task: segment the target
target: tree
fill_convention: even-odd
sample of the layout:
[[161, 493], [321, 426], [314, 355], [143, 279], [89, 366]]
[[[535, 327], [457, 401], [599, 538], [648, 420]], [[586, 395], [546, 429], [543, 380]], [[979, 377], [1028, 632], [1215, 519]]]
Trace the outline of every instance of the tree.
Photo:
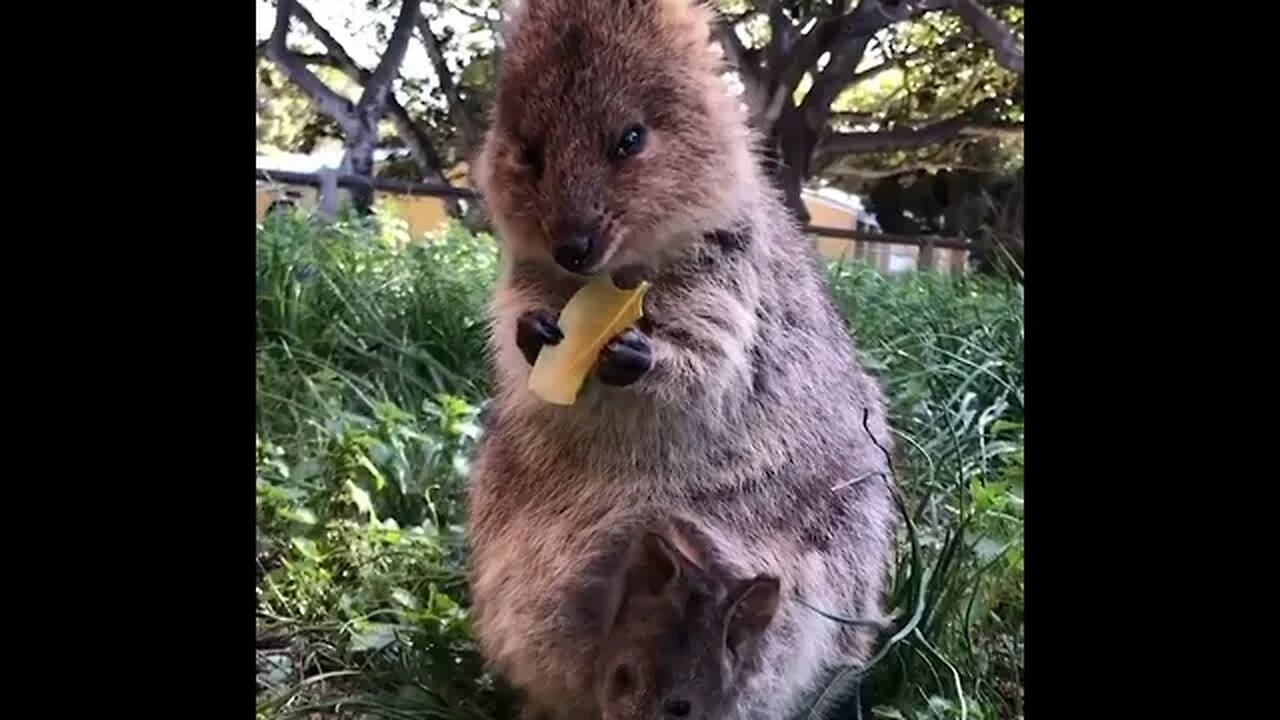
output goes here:
[[[787, 0], [715, 0], [722, 17], [715, 34], [738, 80], [753, 124], [767, 143], [771, 172], [798, 218], [808, 220], [801, 198], [801, 186], [816, 179], [862, 193], [873, 184], [911, 171], [1020, 165], [1022, 111], [1022, 2], [1015, 0]], [[470, 157], [482, 137], [500, 49], [495, 25], [500, 18], [497, 0], [449, 0], [426, 3], [410, 24], [429, 61], [429, 77], [401, 79], [400, 98], [388, 91], [385, 109], [424, 182], [444, 182], [442, 170]], [[323, 53], [288, 52], [304, 66], [335, 68], [367, 90], [375, 73], [360, 68], [338, 41], [295, 1], [292, 14], [324, 49]], [[360, 24], [372, 23], [390, 50], [404, 25], [406, 3], [389, 0], [366, 0]]]
[[[950, 0], [721, 0], [717, 37], [740, 81], [753, 126], [767, 139], [775, 180], [785, 193], [789, 207], [803, 221], [808, 217], [800, 196], [804, 180], [837, 168], [850, 155], [899, 153], [898, 163], [911, 160], [900, 155], [958, 141], [997, 140], [1020, 134], [1020, 111], [1010, 101], [1020, 94], [1023, 60], [1015, 28], [1021, 23], [1021, 2]], [[863, 92], [873, 103], [858, 103], [860, 86], [871, 84], [890, 72], [923, 82], [914, 86], [904, 82], [887, 98]], [[846, 166], [844, 174], [857, 175]]]
[[880, 179], [870, 185], [867, 193], [868, 209], [874, 212], [882, 229], [892, 234], [958, 236], [970, 238], [976, 247], [977, 271], [1022, 280], [1023, 244], [1023, 173], [1021, 169], [1008, 173], [966, 168], [908, 171]]
[[[308, 97], [288, 80], [276, 66], [264, 57], [259, 57], [257, 71], [257, 141], [260, 149], [271, 148], [279, 151], [309, 153], [326, 140], [342, 141], [342, 129], [329, 117], [318, 112]], [[315, 67], [315, 72], [320, 79], [343, 94], [351, 95], [353, 86], [356, 92], [360, 89], [339, 71], [330, 67]]]
[[[299, 89], [308, 96], [318, 111], [331, 118], [341, 129], [346, 145], [340, 172], [373, 179], [373, 153], [378, 143], [378, 124], [389, 104], [398, 130], [415, 155], [438, 176], [440, 168], [438, 158], [433, 157], [434, 150], [404, 113], [394, 111], [400, 105], [391, 94], [391, 85], [398, 73], [414, 28], [420, 17], [420, 2], [409, 0], [403, 2], [393, 31], [377, 67], [371, 72], [362, 71], [339, 44], [294, 0], [278, 0], [274, 30], [265, 46], [265, 53]], [[290, 23], [295, 17], [305, 24], [328, 49], [328, 58], [335, 66], [358, 79], [362, 87], [359, 99], [353, 102], [320, 80], [310, 69], [306, 58], [294, 53], [286, 44]], [[372, 205], [372, 186], [362, 186], [352, 190], [353, 203], [359, 212], [368, 212]]]
[[[447, 3], [425, 3], [413, 24], [411, 36], [420, 42], [429, 62], [429, 76], [401, 73], [386, 95], [385, 116], [395, 134], [386, 144], [399, 144], [410, 150], [411, 166], [397, 161], [382, 169], [384, 175], [431, 184], [447, 184], [446, 171], [471, 155], [483, 134], [485, 115], [494, 76], [496, 25], [500, 17], [494, 0], [457, 0]], [[362, 68], [345, 46], [300, 3], [292, 2], [291, 14], [321, 52], [290, 48], [287, 54], [336, 89], [334, 81], [326, 73], [340, 72], [357, 90], [367, 86], [374, 73]], [[390, 48], [390, 39], [397, 35], [405, 4], [396, 0], [367, 0], [358, 14], [362, 32], [371, 27], [380, 47]], [[263, 84], [260, 79], [260, 135], [272, 133], [277, 145], [296, 148], [304, 146], [294, 121], [285, 123], [279, 116], [281, 109], [297, 109], [272, 97], [264, 101]], [[345, 136], [340, 127], [326, 115], [319, 116], [328, 122], [310, 122], [306, 127], [312, 134], [327, 128], [337, 128], [339, 137]], [[266, 88], [268, 95], [290, 97], [299, 94], [296, 89]], [[270, 38], [257, 43], [260, 57], [269, 57]], [[455, 215], [460, 211], [457, 201], [445, 201]], [[274, 103], [277, 107], [265, 117], [262, 106]]]

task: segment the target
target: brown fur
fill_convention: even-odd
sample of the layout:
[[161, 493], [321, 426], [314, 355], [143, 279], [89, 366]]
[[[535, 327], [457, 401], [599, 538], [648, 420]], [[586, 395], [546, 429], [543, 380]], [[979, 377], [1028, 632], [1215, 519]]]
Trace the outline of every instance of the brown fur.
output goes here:
[[[844, 616], [878, 617], [895, 524], [880, 445], [890, 447], [881, 392], [862, 369], [823, 283], [812, 249], [764, 178], [739, 106], [722, 85], [709, 43], [708, 10], [677, 0], [528, 0], [513, 18], [490, 131], [477, 164], [478, 179], [503, 243], [504, 267], [493, 305], [492, 353], [498, 380], [492, 421], [474, 465], [469, 490], [472, 587], [480, 645], [489, 661], [532, 698], [568, 717], [594, 714], [589, 671], [599, 650], [601, 617], [572, 603], [610, 531], [628, 515], [648, 511], [694, 516], [735, 573], [778, 575], [784, 599], [794, 595]], [[515, 342], [517, 317], [530, 310], [558, 310], [584, 281], [552, 263], [548, 246], [559, 224], [580, 222], [584, 215], [602, 221], [609, 249], [601, 272], [640, 262], [654, 272], [641, 326], [652, 347], [654, 367], [631, 386], [611, 387], [590, 379], [575, 406], [548, 406], [527, 392], [528, 364]], [[747, 684], [729, 718], [778, 718], [795, 707], [833, 665], [868, 656], [868, 631], [843, 628], [792, 602], [784, 602], [760, 647], [761, 669]], [[651, 139], [643, 153], [620, 164], [607, 156], [612, 138], [631, 122], [645, 122]], [[540, 148], [541, 174], [524, 163], [529, 144]]]

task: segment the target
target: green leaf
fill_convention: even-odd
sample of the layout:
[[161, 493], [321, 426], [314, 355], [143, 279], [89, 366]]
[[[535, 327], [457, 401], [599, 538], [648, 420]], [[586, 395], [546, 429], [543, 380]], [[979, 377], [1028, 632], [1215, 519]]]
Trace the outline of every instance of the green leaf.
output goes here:
[[392, 599], [407, 609], [419, 609], [419, 603], [416, 597], [406, 589], [400, 587], [392, 588], [391, 594]]
[[396, 635], [394, 626], [386, 624], [372, 624], [352, 638], [351, 649], [356, 652], [381, 650], [396, 641]]
[[367, 515], [370, 521], [376, 521], [377, 517], [369, 493], [355, 484], [353, 481], [347, 480], [346, 485], [352, 501], [360, 512]]
[[306, 508], [294, 508], [286, 511], [290, 519], [296, 522], [307, 525], [314, 525], [317, 521], [315, 514], [310, 510]]
[[308, 459], [301, 462], [292, 469], [289, 479], [294, 482], [304, 482], [321, 474], [323, 467], [320, 462], [313, 459]]
[[1005, 547], [1006, 543], [997, 540], [989, 537], [983, 537], [974, 545], [974, 551], [980, 562], [984, 564], [997, 556]]
[[301, 537], [295, 537], [291, 539], [291, 545], [308, 560], [318, 563], [324, 560], [314, 541], [310, 539]]
[[374, 487], [375, 491], [381, 491], [386, 487], [387, 481], [385, 477], [369, 459], [364, 453], [356, 453], [356, 460], [359, 465], [369, 472], [374, 481]]

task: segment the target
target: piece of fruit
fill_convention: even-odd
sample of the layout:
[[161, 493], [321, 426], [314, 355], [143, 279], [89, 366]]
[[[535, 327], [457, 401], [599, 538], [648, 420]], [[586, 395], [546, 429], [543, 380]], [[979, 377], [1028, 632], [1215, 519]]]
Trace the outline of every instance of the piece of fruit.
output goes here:
[[632, 290], [619, 290], [608, 276], [602, 275], [591, 280], [570, 299], [561, 312], [558, 325], [564, 337], [557, 345], [543, 346], [529, 376], [528, 388], [547, 403], [568, 406], [574, 403], [588, 375], [597, 362], [601, 350], [607, 342], [636, 322], [643, 314], [643, 298], [649, 286], [649, 282], [641, 282]]

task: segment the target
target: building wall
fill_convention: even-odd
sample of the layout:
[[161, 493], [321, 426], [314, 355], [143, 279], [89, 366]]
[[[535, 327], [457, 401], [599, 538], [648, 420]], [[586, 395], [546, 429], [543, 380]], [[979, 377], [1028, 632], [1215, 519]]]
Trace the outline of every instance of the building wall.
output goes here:
[[[805, 198], [804, 202], [810, 215], [810, 221], [812, 225], [852, 230], [856, 229], [856, 217], [853, 212], [825, 202]], [[851, 260], [855, 254], [857, 242], [848, 239], [819, 236], [815, 239], [818, 254], [827, 260], [836, 261]]]
[[[265, 217], [267, 212], [275, 201], [283, 199], [291, 200], [301, 207], [312, 209], [316, 206], [318, 199], [318, 193], [316, 189], [308, 186], [270, 186], [260, 182], [257, 187], [256, 202], [257, 222], [261, 223]], [[286, 198], [285, 194], [286, 190], [290, 197]]]
[[379, 194], [378, 199], [393, 207], [401, 218], [407, 222], [410, 236], [416, 239], [443, 226], [450, 217], [444, 202], [441, 198], [401, 195]]
[[[446, 222], [449, 217], [444, 201], [439, 198], [378, 193], [376, 200], [390, 204], [400, 217], [406, 221], [410, 235], [416, 238], [436, 230]], [[257, 189], [256, 211], [258, 224], [262, 222], [271, 204], [284, 195], [280, 190], [271, 186], [262, 186]], [[317, 204], [317, 193], [314, 188], [288, 186], [289, 191], [299, 193], [301, 197], [296, 200], [297, 204], [312, 210]], [[345, 195], [345, 190], [339, 191]]]

